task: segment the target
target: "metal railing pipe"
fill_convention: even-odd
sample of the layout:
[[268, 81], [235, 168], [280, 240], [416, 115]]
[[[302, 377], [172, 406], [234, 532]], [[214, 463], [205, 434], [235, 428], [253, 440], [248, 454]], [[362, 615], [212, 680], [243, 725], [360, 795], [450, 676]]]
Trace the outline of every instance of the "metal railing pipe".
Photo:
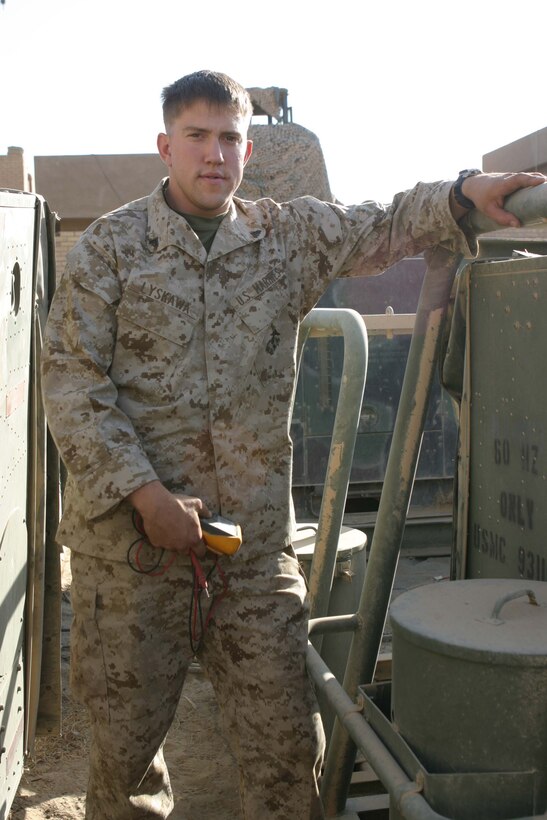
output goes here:
[[421, 787], [414, 781], [409, 778], [362, 715], [360, 706], [352, 701], [311, 644], [308, 647], [307, 664], [309, 673], [317, 690], [323, 694], [335, 710], [338, 720], [371, 765], [395, 804], [404, 811], [404, 817], [410, 820], [449, 820], [431, 809], [423, 797], [419, 794]]
[[[507, 197], [504, 204], [504, 208], [514, 214], [522, 224], [530, 226], [543, 224], [547, 224], [547, 182], [534, 187], [522, 189]], [[501, 230], [503, 227], [477, 210], [471, 210], [463, 221], [476, 234]]]
[[309, 313], [301, 325], [301, 338], [342, 336], [344, 340], [344, 353], [342, 374], [322, 499], [317, 527], [317, 534], [309, 578], [310, 600], [310, 614], [313, 618], [327, 615], [330, 595], [334, 577], [339, 539], [342, 525], [357, 432], [360, 420], [368, 360], [368, 341], [364, 320], [358, 312], [351, 309], [316, 308]]
[[312, 619], [308, 622], [308, 635], [316, 634], [339, 633], [354, 631], [361, 626], [361, 621], [358, 614], [343, 615], [323, 617]]

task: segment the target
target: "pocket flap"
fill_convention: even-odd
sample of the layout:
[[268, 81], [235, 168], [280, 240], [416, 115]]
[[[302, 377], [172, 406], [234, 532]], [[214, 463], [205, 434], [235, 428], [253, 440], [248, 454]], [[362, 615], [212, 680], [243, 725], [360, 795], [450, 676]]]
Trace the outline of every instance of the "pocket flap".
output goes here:
[[290, 294], [288, 288], [287, 277], [283, 267], [279, 269], [271, 271], [265, 276], [251, 284], [247, 284], [239, 290], [233, 301], [233, 306], [238, 315], [248, 328], [256, 335], [270, 325], [275, 318], [288, 303]]
[[176, 295], [157, 287], [158, 297], [154, 298], [136, 289], [127, 287], [117, 309], [117, 316], [145, 330], [151, 334], [159, 336], [179, 345], [186, 345], [191, 339], [197, 318], [194, 314], [190, 304]]

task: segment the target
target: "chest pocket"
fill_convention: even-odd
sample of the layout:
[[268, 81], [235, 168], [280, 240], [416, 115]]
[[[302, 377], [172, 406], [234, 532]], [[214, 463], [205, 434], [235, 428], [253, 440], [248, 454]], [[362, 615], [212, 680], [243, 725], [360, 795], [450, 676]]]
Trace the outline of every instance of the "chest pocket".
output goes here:
[[254, 335], [258, 334], [270, 327], [276, 318], [289, 304], [290, 296], [287, 283], [287, 278], [284, 272], [279, 273], [273, 272], [262, 279], [250, 286], [245, 286], [240, 289], [233, 300], [233, 309], [249, 331]]
[[291, 304], [286, 277], [283, 273], [275, 282], [273, 286], [260, 292], [262, 282], [258, 282], [253, 288], [244, 288], [239, 291], [232, 303], [240, 328], [243, 340], [242, 348], [243, 352], [241, 363], [244, 362], [249, 376], [245, 377], [247, 398], [252, 399], [252, 395], [266, 388], [270, 389], [274, 386], [284, 394], [281, 384], [290, 379], [294, 364], [294, 350], [298, 321], [297, 314]]
[[127, 287], [117, 309], [117, 340], [112, 366], [112, 377], [120, 388], [135, 391], [141, 399], [153, 397], [155, 401], [170, 401], [181, 393], [188, 373], [191, 354], [191, 342], [199, 318], [195, 315], [196, 308], [184, 305], [182, 310], [180, 301], [172, 294], [162, 292], [162, 299], [154, 299], [138, 290]]
[[192, 336], [197, 319], [196, 312], [174, 295], [163, 291], [161, 299], [155, 299], [144, 294], [139, 290], [127, 287], [117, 309], [118, 324], [128, 323], [151, 334], [156, 335], [173, 344], [184, 345], [188, 343]]

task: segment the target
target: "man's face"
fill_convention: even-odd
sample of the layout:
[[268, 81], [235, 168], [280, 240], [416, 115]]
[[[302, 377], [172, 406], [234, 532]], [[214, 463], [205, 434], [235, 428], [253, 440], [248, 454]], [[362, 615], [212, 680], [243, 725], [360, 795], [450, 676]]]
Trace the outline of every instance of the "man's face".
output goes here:
[[169, 185], [166, 191], [167, 203], [176, 210], [196, 216], [213, 217], [226, 212], [241, 181], [244, 167], [251, 154], [252, 142], [247, 139], [247, 120], [231, 108], [212, 105], [205, 101], [198, 101], [185, 109], [168, 125], [167, 133], [158, 135], [158, 150], [163, 161], [169, 169]]

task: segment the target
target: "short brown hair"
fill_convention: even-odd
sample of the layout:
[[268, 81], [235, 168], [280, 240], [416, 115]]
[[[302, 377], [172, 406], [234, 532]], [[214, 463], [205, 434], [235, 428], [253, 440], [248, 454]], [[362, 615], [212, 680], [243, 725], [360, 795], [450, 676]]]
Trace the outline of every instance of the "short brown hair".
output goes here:
[[182, 77], [163, 89], [161, 97], [162, 101], [164, 122], [166, 127], [182, 110], [195, 102], [203, 100], [212, 104], [231, 108], [250, 120], [253, 110], [251, 99], [249, 94], [245, 88], [225, 74], [208, 70], [201, 70]]

